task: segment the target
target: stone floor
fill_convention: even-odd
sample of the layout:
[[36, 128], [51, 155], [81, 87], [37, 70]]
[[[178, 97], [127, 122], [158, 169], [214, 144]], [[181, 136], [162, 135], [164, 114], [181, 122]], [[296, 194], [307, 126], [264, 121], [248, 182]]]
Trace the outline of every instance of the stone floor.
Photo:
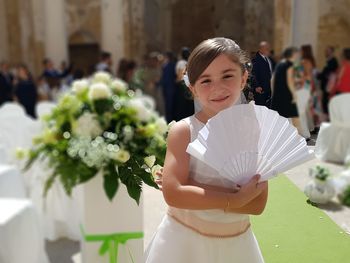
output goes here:
[[[161, 191], [145, 186], [144, 191], [144, 235], [145, 233], [144, 242], [144, 247], [146, 248], [163, 217], [166, 211], [166, 206]], [[79, 243], [64, 239], [62, 239], [55, 242], [47, 242], [46, 246], [50, 259], [51, 263], [74, 263], [71, 259], [72, 255], [79, 253]], [[313, 160], [288, 171], [286, 174], [290, 180], [298, 186], [302, 191], [310, 179], [308, 175], [309, 168], [314, 167], [319, 164], [329, 168], [332, 174], [338, 174], [343, 168], [342, 166], [334, 164], [321, 162], [317, 160]], [[350, 234], [350, 208], [343, 206], [341, 206], [335, 197], [331, 203], [318, 207], [321, 209], [341, 227], [346, 232]], [[312, 148], [315, 142], [315, 135], [311, 139], [308, 143]]]

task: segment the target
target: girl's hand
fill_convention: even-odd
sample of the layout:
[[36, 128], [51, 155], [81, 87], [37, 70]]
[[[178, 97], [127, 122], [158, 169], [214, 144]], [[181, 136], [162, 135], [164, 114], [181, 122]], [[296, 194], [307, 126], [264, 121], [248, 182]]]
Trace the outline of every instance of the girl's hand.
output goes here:
[[259, 184], [259, 180], [261, 176], [257, 174], [246, 184], [241, 186], [239, 193], [241, 194], [242, 202], [245, 204], [249, 203], [252, 200], [262, 193], [262, 192], [267, 186], [267, 182], [260, 182]]
[[163, 168], [162, 168], [156, 172], [155, 175], [156, 175], [155, 178], [155, 182], [158, 186], [160, 188], [158, 189], [162, 191], [163, 174]]

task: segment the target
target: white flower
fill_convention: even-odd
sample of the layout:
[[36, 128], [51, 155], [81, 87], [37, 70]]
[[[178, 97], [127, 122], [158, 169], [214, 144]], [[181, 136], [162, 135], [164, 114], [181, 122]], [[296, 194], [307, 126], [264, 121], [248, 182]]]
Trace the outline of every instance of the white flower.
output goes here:
[[170, 130], [170, 128], [177, 122], [173, 120], [174, 121], [171, 121], [168, 125], [168, 130]]
[[159, 118], [157, 119], [155, 124], [156, 124], [157, 127], [160, 134], [165, 134], [168, 130], [168, 126], [166, 121], [164, 117]]
[[107, 84], [107, 85], [110, 84], [112, 78], [110, 74], [106, 72], [102, 71], [100, 71], [98, 72], [93, 75], [93, 79], [92, 81], [96, 83], [100, 83], [101, 82]]
[[127, 125], [123, 127], [123, 132], [124, 138], [127, 142], [128, 141], [132, 139], [134, 135], [134, 131], [132, 127], [128, 125]]
[[77, 94], [81, 94], [83, 92], [87, 89], [88, 89], [89, 84], [87, 80], [83, 79], [81, 80], [77, 80], [73, 82], [72, 87], [73, 92]]
[[161, 171], [163, 167], [157, 164], [158, 165], [155, 165], [153, 166], [151, 171], [153, 178], [158, 179], [159, 179], [159, 176], [156, 174]]
[[151, 110], [146, 107], [143, 101], [139, 98], [134, 98], [136, 99], [131, 99], [129, 102], [129, 107], [130, 107], [136, 110], [138, 119], [142, 121], [149, 121], [151, 117], [152, 119], [153, 114]]
[[120, 162], [123, 163], [127, 162], [130, 158], [130, 153], [128, 151], [120, 149], [121, 150], [116, 151], [116, 152], [114, 151], [110, 152], [110, 158]]
[[84, 114], [79, 117], [76, 123], [74, 128], [74, 132], [75, 134], [80, 136], [95, 137], [102, 134], [103, 130], [101, 128], [99, 123], [96, 119], [96, 115], [88, 112], [85, 112]]
[[92, 85], [89, 91], [89, 98], [92, 100], [104, 99], [108, 98], [112, 95], [110, 90], [108, 86], [106, 84], [102, 83], [96, 83]]
[[128, 86], [127, 83], [122, 80], [118, 79], [114, 79], [111, 84], [111, 89], [116, 90], [114, 91], [119, 91], [123, 92], [127, 90]]
[[153, 155], [151, 156], [145, 157], [144, 160], [145, 164], [150, 168], [152, 168], [154, 166], [156, 159], [157, 158]]
[[16, 152], [15, 152], [17, 160], [18, 159], [24, 159], [27, 155], [28, 157], [29, 151], [26, 149], [24, 149], [19, 147], [17, 149], [16, 147]]

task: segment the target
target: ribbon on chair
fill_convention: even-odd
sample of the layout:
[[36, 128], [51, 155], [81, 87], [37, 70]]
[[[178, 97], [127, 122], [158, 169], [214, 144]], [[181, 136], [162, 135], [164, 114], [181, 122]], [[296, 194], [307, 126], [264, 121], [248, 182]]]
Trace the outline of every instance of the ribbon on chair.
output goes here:
[[[143, 237], [143, 232], [126, 232], [107, 234], [87, 235], [84, 230], [83, 226], [80, 226], [84, 239], [87, 242], [102, 242], [102, 244], [99, 249], [99, 255], [103, 256], [108, 250], [109, 254], [109, 262], [112, 263], [117, 263], [118, 261], [118, 248], [119, 244], [126, 244], [127, 241], [131, 239], [138, 239]], [[132, 262], [134, 262], [132, 256], [129, 251]]]

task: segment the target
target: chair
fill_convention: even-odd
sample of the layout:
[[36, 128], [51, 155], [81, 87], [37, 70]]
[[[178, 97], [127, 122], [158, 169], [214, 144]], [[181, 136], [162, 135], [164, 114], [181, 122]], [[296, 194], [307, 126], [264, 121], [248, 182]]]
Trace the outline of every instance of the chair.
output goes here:
[[31, 201], [27, 199], [0, 198], [0, 262], [19, 263], [25, 262], [28, 263], [48, 263], [49, 261], [45, 251], [43, 234], [39, 223], [37, 214]]
[[330, 122], [322, 123], [318, 136], [315, 147], [315, 153], [316, 157], [324, 161], [329, 161], [337, 163], [346, 163], [350, 161], [350, 94], [341, 94], [331, 99], [329, 104]]
[[52, 110], [52, 109], [56, 107], [56, 104], [52, 102], [46, 101], [42, 101], [38, 103], [37, 102], [36, 109], [36, 113], [38, 117], [39, 118], [43, 116], [44, 115], [49, 114]]
[[[73, 197], [71, 198], [66, 195], [60, 182], [55, 182], [45, 199], [43, 193], [44, 184], [51, 171], [47, 166], [47, 162], [36, 162], [30, 169], [22, 174], [28, 198], [32, 200], [39, 216], [39, 221], [42, 225], [45, 232], [45, 238], [52, 240], [62, 237], [66, 237], [76, 241], [80, 238], [79, 225], [79, 209], [81, 202], [78, 189], [73, 192]], [[22, 161], [17, 160], [15, 156], [15, 151], [17, 147], [26, 148], [30, 148], [32, 144], [32, 138], [41, 132], [42, 128], [42, 123], [38, 120], [34, 120], [26, 115], [23, 109], [18, 105], [14, 103], [9, 103], [0, 108], [0, 153], [6, 161], [6, 164], [11, 164], [16, 165], [20, 170], [23, 165]], [[49, 111], [49, 108], [53, 107], [52, 103], [45, 103], [38, 107], [38, 111], [39, 115]]]
[[41, 128], [39, 121], [33, 119], [26, 114], [23, 108], [19, 105], [15, 103], [5, 103], [0, 109], [0, 142], [1, 154], [4, 155], [7, 163], [16, 163], [17, 161], [15, 157], [15, 151], [17, 147], [27, 148], [32, 145], [32, 138], [39, 133]]

